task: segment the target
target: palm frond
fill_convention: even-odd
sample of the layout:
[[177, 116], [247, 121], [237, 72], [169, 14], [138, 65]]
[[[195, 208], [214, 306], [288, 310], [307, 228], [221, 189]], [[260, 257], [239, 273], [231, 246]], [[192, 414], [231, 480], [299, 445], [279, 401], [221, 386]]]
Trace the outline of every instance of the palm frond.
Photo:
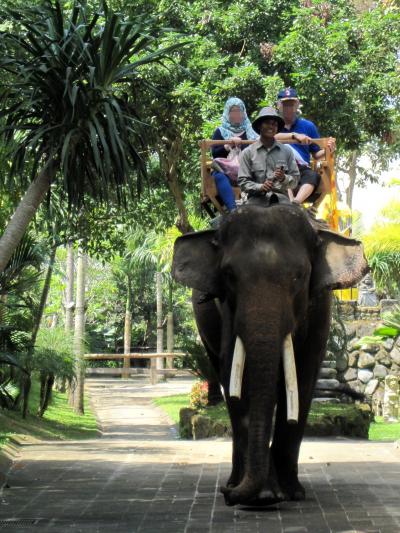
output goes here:
[[63, 177], [70, 204], [82, 204], [86, 192], [96, 199], [107, 200], [111, 192], [121, 199], [125, 192], [134, 190], [130, 179], [134, 170], [138, 179], [145, 173], [143, 154], [148, 129], [138, 118], [131, 83], [138, 78], [141, 67], [169, 56], [186, 43], [179, 40], [171, 45], [160, 46], [160, 42], [169, 29], [162, 28], [157, 19], [148, 15], [142, 15], [127, 21], [119, 14], [113, 13], [104, 2], [101, 11], [92, 15], [86, 3], [74, 3], [69, 16], [58, 0], [37, 6], [7, 10], [7, 16], [16, 30], [0, 32], [0, 40], [4, 53], [0, 63], [0, 69], [7, 73], [0, 89], [1, 108], [0, 115], [4, 120], [3, 137], [11, 150], [11, 173], [23, 176], [27, 160], [32, 162], [32, 179], [38, 167], [53, 156]]

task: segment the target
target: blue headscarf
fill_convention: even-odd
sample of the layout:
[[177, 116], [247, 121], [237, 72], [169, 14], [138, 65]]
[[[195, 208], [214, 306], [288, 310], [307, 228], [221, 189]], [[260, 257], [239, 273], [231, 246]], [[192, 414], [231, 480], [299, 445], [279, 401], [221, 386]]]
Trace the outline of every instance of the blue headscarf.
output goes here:
[[[229, 139], [245, 131], [248, 140], [253, 140], [258, 139], [258, 135], [253, 129], [250, 121], [247, 115], [245, 106], [242, 100], [235, 97], [231, 97], [226, 101], [222, 118], [222, 124], [219, 128], [221, 132], [223, 139]], [[238, 106], [241, 110], [243, 114], [243, 118], [241, 124], [237, 125], [230, 124], [229, 116], [229, 112], [233, 106]]]

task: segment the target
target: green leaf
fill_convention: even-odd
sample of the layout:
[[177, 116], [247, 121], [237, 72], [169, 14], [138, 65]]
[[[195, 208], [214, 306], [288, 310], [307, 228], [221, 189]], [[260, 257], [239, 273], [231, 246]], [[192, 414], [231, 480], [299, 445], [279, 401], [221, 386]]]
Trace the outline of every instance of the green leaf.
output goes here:
[[400, 329], [392, 327], [384, 326], [378, 328], [374, 331], [374, 335], [380, 336], [383, 337], [395, 337], [399, 335], [400, 335]]

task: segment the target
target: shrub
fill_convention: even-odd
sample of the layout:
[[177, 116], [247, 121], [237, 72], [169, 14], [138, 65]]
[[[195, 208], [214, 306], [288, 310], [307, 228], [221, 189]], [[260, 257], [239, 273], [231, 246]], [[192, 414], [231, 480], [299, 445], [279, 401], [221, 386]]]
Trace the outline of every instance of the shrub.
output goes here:
[[194, 409], [198, 409], [206, 407], [208, 403], [208, 383], [205, 381], [197, 381], [192, 387], [189, 399], [189, 403], [190, 407]]

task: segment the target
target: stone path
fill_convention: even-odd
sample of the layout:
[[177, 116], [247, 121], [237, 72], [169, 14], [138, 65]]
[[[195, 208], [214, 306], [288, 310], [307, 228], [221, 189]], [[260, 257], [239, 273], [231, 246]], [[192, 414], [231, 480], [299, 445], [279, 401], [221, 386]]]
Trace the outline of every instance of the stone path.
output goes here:
[[306, 439], [301, 454], [301, 478], [307, 489], [307, 501], [285, 503], [263, 510], [251, 510], [225, 507], [218, 485], [225, 483], [229, 473], [231, 446], [229, 440], [181, 441], [167, 418], [150, 400], [155, 397], [187, 391], [191, 384], [189, 379], [177, 379], [153, 387], [141, 381], [91, 380], [88, 385], [96, 411], [104, 431], [104, 436], [98, 440], [62, 443], [50, 442], [24, 446], [9, 475], [9, 487], [0, 492], [0, 531], [36, 532], [189, 533], [326, 533], [362, 532], [400, 533], [400, 453], [391, 443], [385, 444], [343, 439]]

